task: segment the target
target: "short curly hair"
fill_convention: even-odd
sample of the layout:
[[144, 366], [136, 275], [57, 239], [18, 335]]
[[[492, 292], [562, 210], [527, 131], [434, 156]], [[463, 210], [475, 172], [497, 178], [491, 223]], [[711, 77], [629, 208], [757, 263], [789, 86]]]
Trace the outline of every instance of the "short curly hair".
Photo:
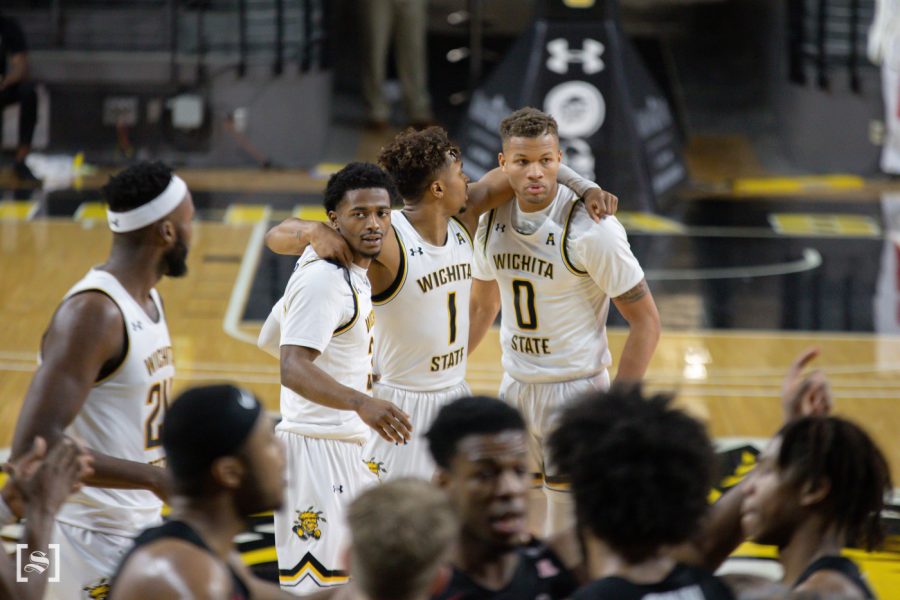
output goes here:
[[347, 192], [359, 189], [377, 188], [384, 189], [388, 192], [392, 205], [398, 204], [400, 199], [396, 186], [390, 175], [378, 166], [372, 163], [352, 162], [330, 177], [326, 186], [324, 197], [324, 206], [327, 211], [334, 211]]
[[870, 551], [878, 546], [883, 539], [884, 533], [881, 515], [886, 495], [892, 491], [891, 476], [887, 461], [878, 447], [864, 430], [852, 422], [833, 416], [823, 417], [806, 417], [788, 423], [780, 432], [781, 444], [777, 460], [778, 468], [788, 480], [798, 485], [819, 483], [826, 480], [830, 485], [829, 492], [822, 505], [822, 510], [830, 521], [846, 532], [848, 544], [861, 546]]
[[449, 140], [446, 131], [442, 128], [434, 126], [418, 131], [410, 128], [399, 134], [381, 150], [378, 159], [379, 165], [387, 171], [394, 180], [402, 197], [407, 201], [414, 202], [421, 199], [431, 182], [435, 180], [439, 172], [450, 162], [454, 162], [461, 157], [460, 149]]
[[534, 138], [549, 134], [559, 138], [558, 126], [556, 120], [550, 115], [532, 107], [524, 107], [512, 113], [501, 121], [499, 129], [502, 142], [506, 143], [512, 137]]
[[171, 167], [159, 161], [150, 162], [142, 161], [129, 167], [110, 177], [106, 185], [102, 189], [102, 193], [111, 211], [116, 212], [125, 212], [139, 207], [154, 199], [162, 193], [172, 180], [173, 171]]
[[561, 475], [570, 478], [579, 527], [607, 543], [633, 564], [654, 554], [660, 546], [684, 542], [696, 531], [700, 520], [708, 508], [707, 498], [714, 476], [715, 456], [711, 442], [702, 423], [672, 407], [672, 395], [661, 394], [645, 397], [639, 386], [614, 386], [608, 393], [594, 392], [581, 398], [562, 412], [557, 427], [549, 438], [549, 452]]
[[495, 398], [484, 396], [472, 396], [458, 399], [442, 407], [430, 428], [425, 434], [431, 455], [436, 464], [443, 469], [449, 469], [457, 452], [458, 443], [467, 436], [492, 434], [508, 431], [525, 431], [525, 424], [521, 415], [515, 408], [504, 402]]

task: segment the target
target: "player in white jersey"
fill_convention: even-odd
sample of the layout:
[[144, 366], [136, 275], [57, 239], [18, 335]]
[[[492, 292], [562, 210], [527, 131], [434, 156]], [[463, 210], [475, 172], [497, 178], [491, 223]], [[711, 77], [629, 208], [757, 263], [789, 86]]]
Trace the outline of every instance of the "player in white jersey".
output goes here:
[[561, 155], [555, 119], [535, 109], [527, 108], [515, 112], [500, 124], [503, 149], [498, 160], [514, 191], [516, 200], [490, 212], [481, 222], [476, 236], [476, 259], [473, 274], [470, 348], [477, 346], [502, 306], [501, 327], [502, 360], [505, 373], [499, 394], [522, 411], [530, 430], [533, 465], [543, 477], [547, 514], [545, 532], [547, 536], [572, 525], [571, 499], [543, 449], [543, 441], [551, 430], [559, 407], [584, 391], [609, 387], [608, 367], [612, 364], [605, 331], [610, 298], [629, 325], [629, 334], [619, 362], [617, 381], [641, 380], [658, 341], [660, 327], [658, 313], [639, 264], [631, 252], [624, 229], [614, 217], [598, 223], [591, 221], [577, 193], [556, 181]]
[[60, 582], [50, 586], [50, 598], [73, 599], [101, 590], [136, 534], [158, 521], [168, 485], [160, 434], [175, 371], [172, 347], [161, 300], [154, 287], [163, 275], [179, 277], [187, 273], [186, 259], [191, 240], [192, 198], [184, 182], [162, 163], [139, 163], [112, 177], [103, 190], [109, 206], [108, 223], [114, 234], [110, 255], [104, 264], [94, 268], [69, 290], [53, 317], [41, 343], [41, 361], [27, 393], [16, 428], [12, 456], [25, 453], [36, 436], [43, 436], [51, 447], [67, 435], [82, 439], [93, 455], [94, 474], [86, 480], [86, 486], [65, 504], [58, 515], [52, 542], [60, 544]]
[[[459, 149], [448, 140], [445, 130], [435, 127], [420, 131], [407, 130], [380, 151], [379, 162], [395, 180], [405, 206], [392, 212], [393, 233], [385, 238], [381, 254], [374, 260], [368, 274], [372, 285], [376, 316], [375, 345], [375, 397], [390, 400], [410, 415], [418, 433], [407, 444], [399, 447], [372, 436], [361, 457], [382, 479], [412, 476], [430, 479], [435, 467], [422, 437], [443, 404], [468, 394], [465, 376], [469, 325], [468, 312], [472, 254], [471, 234], [477, 225], [478, 217], [491, 207], [509, 200], [512, 194], [508, 179], [498, 168], [467, 188]], [[309, 240], [321, 254], [347, 260], [348, 249], [340, 238], [316, 223], [290, 219], [269, 231], [266, 242], [273, 251], [290, 254], [302, 252]], [[590, 196], [599, 213], [615, 210], [616, 198], [568, 170], [568, 181]]]
[[275, 513], [275, 534], [281, 587], [297, 595], [345, 583], [348, 577], [341, 559], [349, 535], [344, 521], [347, 504], [368, 485], [378, 481], [360, 458], [361, 448], [370, 435], [369, 427], [391, 443], [404, 444], [412, 429], [408, 416], [390, 402], [371, 398], [374, 312], [366, 270], [381, 250], [384, 234], [389, 230], [391, 200], [398, 196], [391, 178], [376, 165], [353, 162], [330, 178], [325, 191], [325, 206], [332, 227], [347, 241], [354, 258], [346, 268], [320, 258], [311, 247], [302, 254], [260, 340], [260, 347], [270, 346], [265, 336], [280, 331], [281, 389], [282, 420], [275, 430], [287, 449], [288, 481], [284, 506]]

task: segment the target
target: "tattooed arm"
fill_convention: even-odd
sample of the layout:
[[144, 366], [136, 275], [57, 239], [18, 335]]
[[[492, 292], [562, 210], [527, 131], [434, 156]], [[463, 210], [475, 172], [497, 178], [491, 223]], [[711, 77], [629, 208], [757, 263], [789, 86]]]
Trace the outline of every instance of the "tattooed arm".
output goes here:
[[616, 307], [629, 324], [629, 333], [621, 355], [616, 377], [616, 382], [635, 381], [642, 379], [658, 342], [660, 334], [660, 319], [654, 300], [646, 282], [643, 278], [636, 286], [612, 300]]

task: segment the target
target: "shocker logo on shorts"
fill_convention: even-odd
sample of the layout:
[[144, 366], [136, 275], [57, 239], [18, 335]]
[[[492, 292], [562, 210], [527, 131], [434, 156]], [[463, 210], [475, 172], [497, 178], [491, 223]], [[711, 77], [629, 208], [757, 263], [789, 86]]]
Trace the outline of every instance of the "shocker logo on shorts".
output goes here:
[[101, 578], [96, 583], [87, 585], [83, 589], [86, 598], [90, 600], [105, 600], [109, 597], [110, 591], [110, 586], [107, 578]]
[[371, 472], [376, 475], [380, 479], [382, 473], [386, 474], [387, 472], [382, 461], [377, 461], [374, 456], [367, 460], [363, 460]]
[[323, 511], [315, 511], [312, 505], [305, 511], [296, 511], [297, 517], [293, 525], [292, 530], [300, 539], [305, 540], [313, 539], [318, 540], [323, 536], [318, 522], [327, 522], [323, 515]]

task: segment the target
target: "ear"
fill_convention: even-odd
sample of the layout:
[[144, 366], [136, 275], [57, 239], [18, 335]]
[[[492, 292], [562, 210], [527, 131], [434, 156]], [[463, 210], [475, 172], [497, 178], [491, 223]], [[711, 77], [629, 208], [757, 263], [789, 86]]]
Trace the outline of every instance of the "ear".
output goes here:
[[177, 238], [176, 230], [173, 222], [167, 219], [163, 219], [158, 226], [158, 232], [163, 241], [168, 245], [173, 244]]
[[560, 148], [558, 151], [558, 162], [562, 163], [562, 151]]
[[501, 153], [498, 153], [498, 163], [501, 169], [505, 171], [506, 161], [503, 152], [499, 152]]
[[434, 181], [429, 185], [429, 190], [434, 197], [438, 198], [442, 198], [444, 193], [443, 187], [440, 180], [438, 179]]
[[234, 490], [239, 488], [245, 475], [245, 468], [243, 464], [237, 457], [231, 456], [226, 456], [215, 460], [211, 468], [211, 473], [215, 481], [220, 485], [226, 488]]
[[799, 495], [799, 504], [803, 507], [812, 507], [824, 501], [830, 493], [832, 488], [830, 480], [826, 478], [822, 478], [815, 486], [812, 482], [808, 482], [803, 485]]
[[338, 216], [336, 212], [332, 210], [327, 212], [327, 216], [329, 221], [329, 225], [333, 228], [337, 230], [338, 229], [337, 218]]
[[451, 579], [452, 575], [452, 569], [447, 565], [440, 565], [430, 585], [429, 592], [430, 597], [437, 597], [445, 590]]

